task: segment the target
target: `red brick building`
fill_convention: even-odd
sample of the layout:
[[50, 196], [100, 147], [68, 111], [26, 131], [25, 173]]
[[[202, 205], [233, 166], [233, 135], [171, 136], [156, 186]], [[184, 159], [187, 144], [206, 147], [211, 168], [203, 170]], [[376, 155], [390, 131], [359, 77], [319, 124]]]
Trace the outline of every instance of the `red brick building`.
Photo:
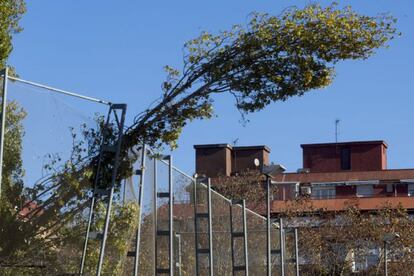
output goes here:
[[[387, 169], [387, 144], [383, 141], [364, 141], [358, 142], [307, 144], [301, 145], [303, 152], [303, 168], [294, 173], [285, 173], [275, 176], [272, 182], [278, 186], [278, 193], [272, 203], [272, 211], [276, 213], [286, 207], [288, 201], [301, 196], [310, 197], [313, 208], [321, 208], [331, 211], [338, 211], [344, 209], [351, 202], [356, 205], [362, 210], [374, 210], [387, 204], [396, 207], [400, 204], [410, 211], [414, 211], [414, 169]], [[268, 165], [270, 149], [265, 146], [233, 147], [227, 144], [214, 144], [212, 145], [195, 145], [196, 155], [196, 172], [213, 178], [219, 176], [230, 176], [247, 169], [255, 169], [254, 159], [258, 158], [261, 164]]]

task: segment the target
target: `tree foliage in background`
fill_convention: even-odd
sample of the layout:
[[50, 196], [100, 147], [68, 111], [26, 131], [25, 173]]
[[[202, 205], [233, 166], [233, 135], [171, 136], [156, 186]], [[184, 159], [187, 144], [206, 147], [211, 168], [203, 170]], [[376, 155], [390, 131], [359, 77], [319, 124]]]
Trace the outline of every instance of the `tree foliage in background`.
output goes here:
[[22, 178], [23, 172], [21, 156], [22, 150], [22, 140], [23, 132], [22, 121], [26, 114], [18, 104], [14, 102], [9, 102], [7, 106], [7, 112], [5, 134], [4, 154], [3, 161], [2, 190], [0, 204], [0, 256], [7, 256], [12, 252], [15, 247], [19, 247], [25, 241], [19, 238], [20, 233], [24, 231], [25, 225], [15, 219], [16, 213], [24, 203], [21, 198], [24, 188]]
[[328, 86], [334, 78], [335, 66], [339, 61], [354, 59], [366, 59], [396, 35], [395, 18], [381, 15], [373, 17], [358, 14], [349, 7], [340, 9], [334, 4], [326, 8], [313, 4], [302, 9], [296, 8], [287, 9], [279, 17], [261, 13], [254, 13], [246, 27], [237, 25], [228, 31], [223, 31], [216, 35], [204, 31], [199, 37], [186, 43], [184, 49], [183, 70], [178, 70], [166, 65], [167, 79], [162, 85], [163, 94], [153, 105], [137, 116], [125, 138], [125, 148], [143, 141], [152, 146], [168, 144], [175, 149], [177, 140], [184, 126], [191, 120], [209, 118], [213, 115], [213, 107], [214, 95], [226, 93], [234, 96], [236, 108], [243, 114], [261, 110], [273, 102], [286, 100], [294, 96], [301, 96], [312, 90]]
[[[359, 198], [349, 198], [342, 210], [336, 211], [315, 208], [312, 200], [308, 197], [299, 196], [293, 199], [283, 201], [283, 205], [278, 205], [277, 214], [272, 215], [275, 219], [279, 217], [283, 218], [285, 228], [297, 227], [299, 235], [299, 253], [301, 261], [300, 272], [305, 275], [353, 275], [353, 268], [363, 275], [382, 275], [384, 262], [384, 240], [387, 235], [399, 234], [388, 245], [388, 265], [390, 275], [413, 275], [414, 271], [414, 221], [402, 205], [396, 206], [390, 204], [384, 197], [384, 203], [376, 206], [376, 210], [360, 210], [359, 205]], [[264, 180], [259, 178], [257, 174], [251, 171], [246, 171], [236, 176], [219, 178], [214, 180], [214, 189], [233, 199], [240, 199], [242, 194], [251, 209], [260, 213], [265, 213], [265, 205], [266, 199], [263, 187]], [[292, 231], [285, 231], [285, 259], [295, 259], [295, 243]], [[272, 189], [274, 197], [278, 195], [277, 185]], [[287, 265], [288, 275], [293, 274], [292, 266]], [[256, 255], [258, 243], [253, 246]], [[226, 208], [222, 208], [224, 214]]]
[[26, 10], [25, 4], [24, 0], [1, 0], [0, 5], [0, 69], [4, 68], [7, 60], [13, 48], [12, 43], [12, 38], [14, 34], [19, 33], [22, 29], [19, 24], [19, 21]]
[[264, 183], [265, 177], [261, 174], [259, 170], [246, 170], [240, 172], [236, 175], [228, 177], [226, 176], [219, 176], [218, 178], [212, 179], [212, 188], [216, 191], [228, 198], [235, 200], [245, 200], [249, 208], [253, 210], [263, 207], [263, 202], [265, 202], [266, 196], [266, 191]]
[[[0, 207], [0, 259], [2, 260], [16, 253], [16, 248], [22, 248], [26, 243], [24, 232], [30, 225], [16, 218], [25, 203], [23, 198], [24, 188], [24, 184], [22, 178], [24, 171], [22, 167], [22, 137], [24, 133], [22, 122], [26, 115], [25, 111], [15, 102], [8, 102], [6, 111], [5, 142], [4, 147], [3, 168]], [[25, 10], [25, 4], [23, 0], [1, 0], [0, 5], [0, 69], [3, 69], [12, 50], [12, 36], [22, 30], [18, 23]], [[2, 85], [4, 79], [1, 79], [0, 84]]]
[[[358, 208], [358, 200], [354, 201], [350, 200], [349, 205], [341, 212], [328, 212], [321, 210], [316, 214], [310, 215], [306, 212], [308, 221], [314, 221], [313, 227], [305, 225], [299, 229], [299, 245], [301, 257], [308, 261], [301, 270], [308, 275], [351, 275], [353, 266], [364, 275], [382, 275], [384, 263], [384, 239], [390, 235], [399, 234], [389, 243], [388, 262], [388, 270], [390, 275], [413, 275], [414, 255], [412, 251], [414, 244], [413, 233], [414, 223], [407, 212], [402, 206], [396, 207], [386, 203], [380, 206], [374, 211], [364, 212]], [[288, 244], [292, 253], [294, 244], [291, 239]]]

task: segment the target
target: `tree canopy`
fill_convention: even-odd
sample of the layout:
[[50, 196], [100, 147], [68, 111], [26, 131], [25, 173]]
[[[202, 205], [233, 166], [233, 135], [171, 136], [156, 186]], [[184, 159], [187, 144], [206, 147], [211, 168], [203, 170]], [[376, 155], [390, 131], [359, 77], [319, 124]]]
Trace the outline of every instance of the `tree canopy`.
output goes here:
[[126, 137], [126, 148], [142, 140], [153, 146], [158, 146], [167, 142], [173, 149], [184, 126], [191, 120], [209, 118], [213, 115], [214, 94], [228, 93], [234, 96], [236, 108], [244, 114], [261, 110], [273, 102], [286, 100], [294, 96], [301, 96], [311, 90], [328, 86], [333, 80], [335, 73], [335, 66], [339, 61], [354, 59], [366, 59], [396, 35], [395, 19], [390, 16], [381, 15], [372, 17], [358, 14], [349, 7], [338, 9], [336, 3], [324, 8], [315, 3], [302, 9], [296, 8], [287, 9], [280, 16], [274, 16], [264, 13], [253, 13], [247, 26], [235, 25], [228, 31], [222, 31], [216, 35], [206, 32], [185, 44], [182, 71], [166, 66], [167, 78], [163, 85], [163, 94], [153, 105], [137, 116]]
[[6, 63], [7, 59], [13, 48], [12, 45], [12, 38], [13, 34], [20, 32], [22, 29], [19, 24], [19, 21], [26, 10], [24, 0], [1, 0], [0, 7], [0, 69], [4, 67]]

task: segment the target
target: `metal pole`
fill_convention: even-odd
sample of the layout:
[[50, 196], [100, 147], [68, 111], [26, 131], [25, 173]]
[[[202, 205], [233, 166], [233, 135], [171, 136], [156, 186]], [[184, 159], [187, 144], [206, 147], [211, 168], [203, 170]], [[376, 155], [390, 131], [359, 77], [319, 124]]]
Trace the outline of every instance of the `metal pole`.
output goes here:
[[212, 227], [212, 213], [211, 194], [211, 180], [212, 179], [208, 178], [208, 217], [209, 243], [209, 275], [212, 276], [214, 275], [213, 262], [213, 239], [212, 234], [213, 236]]
[[153, 187], [153, 220], [154, 240], [154, 246], [153, 250], [154, 250], [153, 254], [154, 262], [154, 275], [157, 275], [158, 260], [157, 259], [157, 252], [158, 248], [157, 239], [158, 220], [157, 215], [157, 168], [157, 159], [153, 157], [153, 171], [154, 169], [153, 176], [153, 182], [154, 180]]
[[231, 253], [232, 265], [233, 269], [232, 274], [234, 276], [236, 275], [236, 272], [234, 268], [236, 263], [235, 256], [234, 243], [234, 239], [233, 232], [234, 234], [233, 219], [233, 203], [230, 203], [229, 205], [230, 223], [230, 232], [232, 236], [231, 237]]
[[89, 237], [91, 224], [92, 223], [93, 211], [95, 203], [95, 196], [93, 195], [91, 199], [90, 209], [89, 211], [88, 222], [87, 226], [86, 235], [84, 243], [83, 252], [81, 262], [79, 275], [82, 276], [84, 271], [83, 272], [86, 258], [87, 249]]
[[112, 186], [110, 190], [107, 207], [105, 220], [104, 229], [103, 235], [101, 243], [101, 248], [99, 256], [99, 260], [98, 262], [96, 275], [99, 276], [101, 275], [102, 268], [104, 256], [105, 247], [106, 243], [107, 235], [109, 227], [110, 215], [112, 205], [114, 190], [114, 186]]
[[142, 147], [141, 158], [141, 164], [140, 175], [141, 173], [139, 185], [138, 212], [138, 216], [137, 220], [138, 220], [136, 235], [135, 244], [135, 251], [134, 266], [134, 270], [133, 275], [136, 276], [138, 275], [139, 259], [140, 246], [141, 230], [141, 220], [142, 208], [143, 194], [144, 190], [143, 189], [145, 174], [146, 151], [146, 146], [144, 143]]
[[174, 235], [176, 235], [178, 244], [178, 259], [176, 265], [178, 268], [178, 276], [182, 276], [182, 249], [181, 238], [181, 234], [177, 233]]
[[[105, 142], [106, 129], [105, 129], [102, 134], [102, 139], [100, 142], [100, 146], [99, 159], [98, 164], [96, 168], [96, 175], [93, 184], [93, 191], [89, 213], [88, 221], [85, 238], [83, 252], [81, 261], [80, 270], [79, 274], [82, 276], [84, 271], [84, 267], [86, 259], [87, 248], [89, 239], [90, 231], [90, 229], [92, 222], [94, 210], [95, 200], [96, 202], [95, 195], [95, 190], [97, 187], [99, 180], [99, 176], [101, 169], [102, 162], [103, 146]], [[105, 124], [105, 128], [108, 126], [110, 119], [112, 109], [111, 106], [108, 110], [108, 112]]]
[[266, 199], [267, 227], [267, 276], [271, 276], [271, 233], [270, 228], [271, 230], [270, 205], [270, 177], [266, 175]]
[[194, 179], [193, 186], [193, 191], [194, 211], [194, 224], [195, 244], [195, 261], [196, 275], [200, 275], [199, 272], [199, 266], [198, 247], [198, 229], [197, 212], [198, 214], [197, 207], [197, 188], [198, 180], [196, 179]]
[[298, 229], [296, 228], [294, 229], [295, 241], [295, 258], [296, 272], [296, 276], [299, 276], [299, 259], [298, 242]]
[[48, 90], [62, 94], [90, 101], [107, 105], [111, 105], [111, 103], [110, 102], [79, 94], [55, 88], [41, 84], [26, 80], [21, 79], [19, 78], [8, 76], [8, 79], [26, 84], [36, 87]]
[[284, 260], [284, 251], [285, 247], [284, 238], [283, 219], [281, 218], [279, 219], [280, 235], [280, 254], [281, 276], [283, 276], [285, 275]]
[[246, 208], [246, 204], [244, 198], [242, 201], [243, 220], [244, 244], [244, 252], [245, 270], [245, 275], [247, 276], [249, 275], [248, 256], [248, 248], [247, 231], [247, 227]]
[[173, 227], [173, 218], [174, 220], [173, 213], [173, 199], [174, 201], [173, 194], [173, 170], [172, 161], [172, 157], [170, 154], [169, 159], [169, 233], [170, 237], [169, 246], [169, 262], [170, 276], [173, 276], [174, 272], [174, 259], [173, 244], [174, 240]]
[[2, 176], [3, 164], [4, 144], [5, 130], [6, 118], [7, 98], [7, 87], [8, 73], [8, 69], [6, 65], [6, 68], [1, 71], [1, 73], [3, 76], [2, 95], [1, 116], [1, 123], [0, 144], [0, 197], [1, 199], [2, 183]]
[[[97, 267], [97, 271], [96, 276], [100, 276], [102, 268], [105, 248], [106, 242], [109, 226], [110, 216], [113, 198], [115, 184], [118, 171], [122, 139], [125, 119], [126, 109], [126, 104], [122, 104], [118, 105], [113, 105], [118, 108], [122, 109], [122, 113], [120, 122], [118, 124], [118, 129], [119, 133], [117, 138], [118, 138], [116, 145], [116, 151], [115, 155], [114, 166], [112, 170], [111, 183], [111, 187], [109, 195], [108, 203], [107, 208], [103, 235], [101, 243], [101, 248]], [[114, 109], [113, 111], [116, 117], [116, 112]]]
[[384, 241], [384, 275], [387, 276], [388, 276], [388, 272], [387, 259], [387, 241]]

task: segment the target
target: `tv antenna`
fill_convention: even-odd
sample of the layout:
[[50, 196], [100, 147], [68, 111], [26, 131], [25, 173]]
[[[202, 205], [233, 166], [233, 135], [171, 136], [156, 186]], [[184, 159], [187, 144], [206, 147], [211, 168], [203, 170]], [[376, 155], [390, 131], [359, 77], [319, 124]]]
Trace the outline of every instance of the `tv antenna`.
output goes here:
[[335, 143], [338, 143], [339, 129], [340, 119], [336, 119], [335, 122]]
[[[238, 172], [236, 171], [237, 169], [237, 160], [236, 151], [232, 151], [233, 155], [233, 162], [234, 160], [233, 164], [234, 162], [233, 168], [233, 172]], [[236, 138], [236, 139], [232, 141], [232, 146], [235, 147], [237, 146], [239, 139], [240, 138]]]
[[237, 146], [239, 139], [240, 138], [236, 138], [236, 139], [232, 141], [232, 145], [235, 146]]

